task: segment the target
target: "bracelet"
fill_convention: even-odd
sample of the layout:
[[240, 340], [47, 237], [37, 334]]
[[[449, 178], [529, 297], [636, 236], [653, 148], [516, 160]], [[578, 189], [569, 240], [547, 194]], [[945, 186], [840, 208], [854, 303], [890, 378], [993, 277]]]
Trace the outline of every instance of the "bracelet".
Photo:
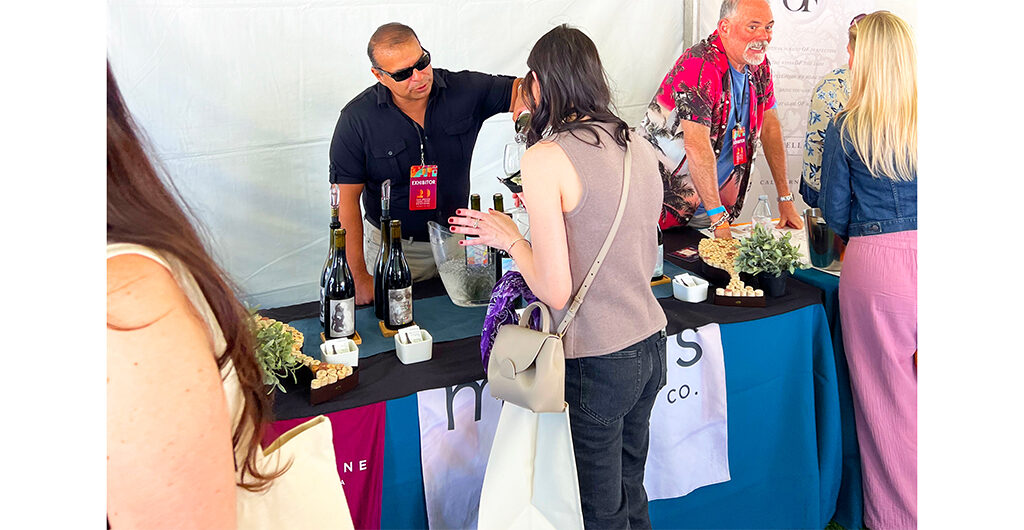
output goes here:
[[729, 226], [728, 217], [723, 215], [719, 220], [711, 223], [710, 228], [713, 231], [722, 225]]
[[514, 241], [510, 244], [505, 252], [511, 255], [511, 251], [515, 244], [521, 241], [525, 241], [532, 249], [532, 244], [522, 236]]
[[790, 202], [794, 200], [794, 196], [790, 193], [790, 194], [783, 196], [778, 197], [777, 203], [778, 202]]
[[709, 217], [720, 213], [725, 213], [726, 209], [723, 205], [720, 205], [720, 206], [707, 211], [706, 213]]

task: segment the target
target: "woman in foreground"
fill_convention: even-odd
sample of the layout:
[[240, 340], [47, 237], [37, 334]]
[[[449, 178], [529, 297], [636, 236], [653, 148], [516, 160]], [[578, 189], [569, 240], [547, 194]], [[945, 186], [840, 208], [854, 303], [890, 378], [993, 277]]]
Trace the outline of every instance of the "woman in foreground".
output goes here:
[[254, 340], [247, 312], [204, 247], [175, 194], [164, 185], [148, 155], [108, 64], [107, 82], [107, 520], [111, 528], [253, 528], [282, 527], [282, 523], [309, 528], [349, 528], [353, 527], [335, 464], [329, 420], [320, 416], [283, 436], [295, 457], [267, 457], [259, 443], [272, 408], [254, 352]]

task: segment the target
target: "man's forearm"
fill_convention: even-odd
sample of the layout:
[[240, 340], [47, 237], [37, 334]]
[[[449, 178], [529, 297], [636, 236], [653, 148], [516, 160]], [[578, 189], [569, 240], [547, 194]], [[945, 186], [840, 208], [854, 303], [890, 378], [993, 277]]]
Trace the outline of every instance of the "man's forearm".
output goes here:
[[688, 150], [687, 155], [690, 161], [689, 168], [694, 186], [706, 210], [714, 209], [722, 205], [717, 180], [717, 170], [714, 157], [699, 151], [691, 154]]
[[359, 204], [362, 186], [355, 188], [335, 185], [339, 190], [339, 221], [346, 232], [346, 256], [353, 273], [357, 273], [356, 267], [363, 271], [367, 271], [364, 259], [362, 214]]
[[361, 215], [358, 209], [353, 212], [339, 212], [339, 220], [346, 231], [346, 256], [350, 264], [350, 268], [359, 267], [365, 271], [366, 267], [364, 259], [363, 238], [363, 228]]
[[711, 145], [709, 131], [707, 127], [688, 121], [683, 121], [680, 126], [684, 136], [683, 145], [688, 162], [688, 169], [695, 189], [705, 208], [709, 210], [722, 205], [718, 187], [717, 168], [717, 160]]

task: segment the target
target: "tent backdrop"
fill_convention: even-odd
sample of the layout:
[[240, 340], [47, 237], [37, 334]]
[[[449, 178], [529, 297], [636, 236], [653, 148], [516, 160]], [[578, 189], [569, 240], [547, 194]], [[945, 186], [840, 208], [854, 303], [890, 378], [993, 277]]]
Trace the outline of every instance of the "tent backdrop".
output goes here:
[[[109, 0], [108, 5], [108, 58], [131, 110], [148, 135], [155, 153], [203, 228], [210, 250], [253, 304], [266, 308], [317, 300], [318, 273], [326, 255], [329, 217], [328, 150], [339, 111], [350, 99], [374, 82], [365, 52], [367, 39], [380, 24], [397, 20], [413, 27], [438, 67], [524, 75], [526, 58], [535, 40], [556, 24], [567, 23], [584, 30], [596, 43], [611, 82], [618, 111], [630, 124], [638, 124], [658, 84], [685, 46], [709, 34], [718, 20], [719, 0]], [[810, 91], [822, 74], [846, 62], [845, 30], [853, 15], [873, 9], [889, 9], [915, 24], [917, 0], [771, 0], [777, 25], [769, 56], [775, 66], [777, 94], [787, 148], [790, 186], [796, 193]], [[510, 113], [491, 117], [481, 131], [471, 165], [472, 191], [486, 197], [506, 190], [499, 182], [503, 146], [513, 138]], [[763, 155], [756, 166], [752, 194], [776, 195]], [[756, 201], [751, 200], [742, 217], [747, 219]]]

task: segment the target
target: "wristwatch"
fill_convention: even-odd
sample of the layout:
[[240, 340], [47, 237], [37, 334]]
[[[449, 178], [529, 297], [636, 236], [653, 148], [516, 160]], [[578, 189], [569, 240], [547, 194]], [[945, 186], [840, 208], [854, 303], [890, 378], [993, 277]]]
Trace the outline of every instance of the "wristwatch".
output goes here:
[[794, 200], [794, 196], [792, 194], [788, 194], [788, 195], [778, 197], [778, 202], [790, 202]]

